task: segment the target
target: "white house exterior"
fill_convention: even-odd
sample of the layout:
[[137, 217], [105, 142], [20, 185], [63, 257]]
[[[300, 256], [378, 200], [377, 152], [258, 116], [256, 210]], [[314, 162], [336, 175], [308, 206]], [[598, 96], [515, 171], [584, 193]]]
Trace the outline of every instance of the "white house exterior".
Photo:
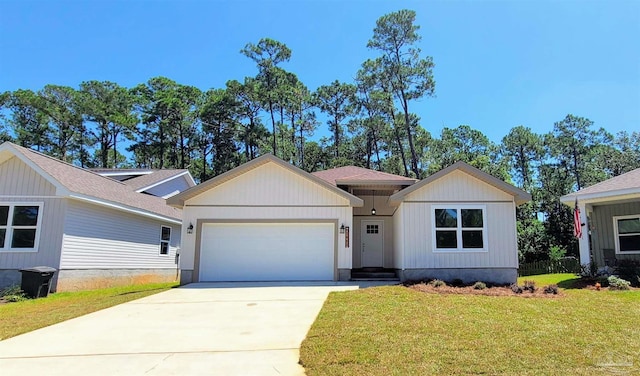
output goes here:
[[0, 287], [21, 283], [20, 269], [38, 266], [49, 266], [57, 269], [52, 286], [53, 291], [68, 291], [135, 283], [176, 280], [177, 274], [176, 254], [180, 244], [181, 210], [167, 206], [163, 198], [136, 191], [132, 186], [7, 142], [0, 146]]
[[[271, 155], [265, 155], [217, 177], [169, 198], [167, 203], [183, 210], [182, 246], [180, 263], [182, 283], [205, 281], [239, 281], [350, 280], [353, 271], [372, 268], [392, 270], [402, 279], [442, 278], [501, 283], [515, 282], [517, 275], [517, 254], [515, 207], [530, 199], [530, 195], [464, 163], [458, 163], [422, 181], [351, 166], [309, 174]], [[434, 228], [436, 211], [440, 214], [456, 209], [454, 222], [460, 219], [455, 228]], [[472, 218], [476, 222], [473, 227], [465, 227]]]
[[582, 231], [582, 236], [578, 239], [581, 264], [589, 264], [592, 260], [599, 266], [616, 266], [621, 260], [631, 260], [640, 261], [640, 168], [561, 197], [561, 202], [573, 208], [577, 200], [583, 226]]

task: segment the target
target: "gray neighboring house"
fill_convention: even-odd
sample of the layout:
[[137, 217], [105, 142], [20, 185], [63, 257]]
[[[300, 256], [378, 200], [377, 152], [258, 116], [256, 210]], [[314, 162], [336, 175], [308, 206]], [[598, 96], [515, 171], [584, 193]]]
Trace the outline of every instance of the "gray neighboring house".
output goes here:
[[58, 269], [52, 284], [53, 291], [70, 291], [127, 284], [177, 280], [177, 256], [180, 245], [181, 210], [166, 205], [165, 198], [196, 185], [187, 170], [118, 170], [92, 171], [75, 166], [6, 141], [0, 148], [0, 287], [20, 283], [21, 275], [19, 269], [37, 266], [49, 266]]
[[430, 278], [452, 279], [459, 278], [466, 282], [481, 281], [499, 283], [514, 283], [517, 277], [518, 259], [515, 207], [531, 199], [529, 194], [467, 164], [459, 162], [421, 181], [353, 166], [342, 167], [310, 174], [272, 155], [264, 155], [168, 199], [167, 203], [183, 210], [182, 243], [180, 266], [182, 283], [205, 281], [237, 281], [350, 280], [353, 273], [368, 270], [392, 271], [402, 280]]
[[561, 203], [574, 207], [577, 198], [581, 214], [581, 222], [583, 223], [582, 236], [579, 240], [580, 264], [588, 264], [593, 260], [599, 266], [616, 266], [620, 260], [633, 260], [640, 261], [640, 168], [561, 197]]

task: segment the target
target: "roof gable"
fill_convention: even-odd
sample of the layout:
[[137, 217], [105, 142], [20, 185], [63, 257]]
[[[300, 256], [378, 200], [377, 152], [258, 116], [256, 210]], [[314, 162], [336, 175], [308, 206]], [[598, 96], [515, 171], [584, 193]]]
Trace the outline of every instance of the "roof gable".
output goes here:
[[517, 206], [531, 200], [531, 195], [524, 191], [495, 177], [464, 162], [456, 162], [456, 163], [431, 175], [415, 184], [404, 189], [390, 196], [389, 201], [391, 205], [398, 205], [410, 194], [451, 174], [455, 171], [459, 171], [464, 173], [514, 197]]
[[351, 206], [363, 206], [363, 200], [342, 190], [333, 185], [286, 162], [270, 154], [266, 154], [244, 164], [193, 187], [172, 197], [167, 200], [168, 204], [178, 207], [182, 207], [186, 201], [245, 174], [266, 164], [272, 163], [288, 171], [329, 191], [347, 200]]
[[180, 221], [182, 216], [180, 210], [167, 206], [164, 199], [153, 196], [135, 192], [130, 186], [80, 167], [69, 164], [27, 148], [16, 145], [9, 142], [0, 145], [0, 154], [5, 158], [10, 154], [19, 158], [56, 187], [56, 194], [63, 196], [68, 196], [110, 206], [136, 211], [137, 210], [176, 221]]
[[195, 186], [195, 182], [187, 169], [162, 169], [160, 170], [154, 170], [149, 174], [142, 175], [123, 181], [123, 183], [130, 186], [136, 191], [141, 192], [174, 179], [184, 176], [185, 179], [190, 187]]

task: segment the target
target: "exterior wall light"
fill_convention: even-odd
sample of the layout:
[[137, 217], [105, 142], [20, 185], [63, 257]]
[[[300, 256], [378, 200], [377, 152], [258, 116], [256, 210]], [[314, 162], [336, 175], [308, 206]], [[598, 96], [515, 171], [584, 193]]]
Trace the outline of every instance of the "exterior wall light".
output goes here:
[[193, 231], [194, 227], [192, 223], [191, 222], [187, 228], [187, 234], [193, 234]]
[[340, 230], [340, 234], [344, 234], [345, 232], [345, 226], [346, 225], [342, 224], [339, 230]]

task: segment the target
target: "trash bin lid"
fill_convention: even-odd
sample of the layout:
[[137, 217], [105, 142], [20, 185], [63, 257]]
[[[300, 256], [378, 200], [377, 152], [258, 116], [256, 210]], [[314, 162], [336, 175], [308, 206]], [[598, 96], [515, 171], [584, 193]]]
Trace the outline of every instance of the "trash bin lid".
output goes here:
[[20, 272], [24, 272], [24, 271], [28, 272], [47, 273], [52, 273], [57, 271], [56, 269], [51, 267], [45, 266], [37, 266], [35, 267], [20, 269]]

